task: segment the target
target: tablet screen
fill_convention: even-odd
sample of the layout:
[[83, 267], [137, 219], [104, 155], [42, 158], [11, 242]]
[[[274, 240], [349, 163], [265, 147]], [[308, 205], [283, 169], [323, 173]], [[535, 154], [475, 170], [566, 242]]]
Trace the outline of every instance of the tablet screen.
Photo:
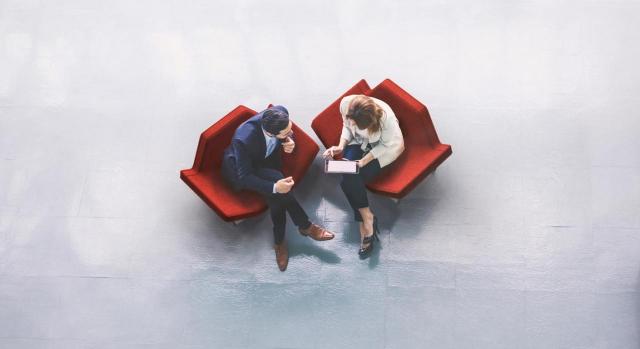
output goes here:
[[357, 162], [353, 161], [333, 160], [327, 160], [326, 172], [343, 173], [357, 173]]

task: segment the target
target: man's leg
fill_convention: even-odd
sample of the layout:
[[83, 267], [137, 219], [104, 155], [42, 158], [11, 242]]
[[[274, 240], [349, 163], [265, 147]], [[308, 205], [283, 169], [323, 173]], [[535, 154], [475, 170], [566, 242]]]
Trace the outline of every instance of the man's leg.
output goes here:
[[[285, 194], [278, 194], [282, 200], [286, 202], [285, 207], [295, 225], [300, 228], [306, 229], [311, 223], [308, 216], [295, 197], [293, 191], [290, 191]], [[265, 162], [264, 167], [258, 170], [258, 175], [266, 179], [269, 179], [275, 182], [285, 177], [280, 170], [281, 164], [279, 154], [276, 155], [272, 154]]]
[[285, 235], [286, 219], [286, 209], [284, 204], [282, 200], [278, 200], [274, 195], [265, 195], [264, 198], [266, 199], [270, 212], [271, 218], [273, 225], [274, 244], [280, 244], [283, 240]]
[[286, 208], [289, 215], [296, 226], [302, 229], [308, 228], [311, 224], [308, 216], [295, 197], [291, 191], [286, 194], [278, 194], [284, 196], [286, 204]]
[[[283, 205], [302, 235], [311, 237], [313, 239], [319, 241], [326, 241], [334, 238], [334, 234], [319, 226], [311, 222], [308, 216], [295, 197], [292, 191], [285, 194], [274, 194], [270, 195], [270, 198], [277, 200]], [[263, 168], [258, 171], [258, 175], [262, 176], [275, 182], [283, 177], [281, 172], [277, 170], [269, 168]]]
[[[289, 193], [283, 194], [278, 193], [274, 194], [264, 195], [270, 208], [272, 218], [274, 225], [274, 238], [277, 245], [283, 240], [285, 232], [286, 218], [285, 212], [289, 212], [290, 217], [296, 226], [302, 229], [308, 228], [311, 224], [308, 216], [291, 191]], [[276, 182], [284, 177], [280, 171], [270, 168], [260, 168], [256, 173], [259, 177]]]

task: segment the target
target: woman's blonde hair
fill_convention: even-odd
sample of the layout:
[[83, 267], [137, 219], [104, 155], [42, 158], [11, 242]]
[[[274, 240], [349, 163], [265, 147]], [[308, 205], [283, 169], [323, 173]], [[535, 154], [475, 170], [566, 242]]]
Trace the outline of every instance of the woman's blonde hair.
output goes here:
[[372, 98], [364, 95], [358, 95], [353, 98], [349, 104], [346, 118], [353, 119], [360, 130], [367, 129], [370, 133], [374, 133], [380, 130], [381, 126], [381, 121], [380, 121], [384, 114], [384, 110], [377, 105]]

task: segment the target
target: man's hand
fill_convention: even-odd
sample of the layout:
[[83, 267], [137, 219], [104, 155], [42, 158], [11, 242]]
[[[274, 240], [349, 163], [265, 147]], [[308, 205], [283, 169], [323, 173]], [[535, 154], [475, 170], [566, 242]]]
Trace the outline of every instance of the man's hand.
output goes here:
[[342, 148], [339, 146], [333, 146], [329, 148], [323, 153], [323, 156], [326, 158], [333, 158], [334, 155], [339, 154], [343, 152], [343, 148]]
[[293, 186], [294, 185], [294, 181], [291, 177], [287, 177], [279, 180], [275, 183], [276, 187], [276, 192], [279, 193], [284, 194], [289, 192]]
[[287, 143], [282, 143], [283, 148], [284, 152], [288, 153], [292, 153], [295, 147], [295, 143], [291, 137], [287, 137], [286, 142]]

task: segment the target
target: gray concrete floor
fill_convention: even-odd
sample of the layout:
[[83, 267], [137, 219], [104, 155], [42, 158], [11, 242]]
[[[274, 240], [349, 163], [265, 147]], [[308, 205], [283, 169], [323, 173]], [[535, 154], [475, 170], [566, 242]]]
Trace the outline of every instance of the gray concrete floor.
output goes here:
[[[638, 348], [640, 332], [640, 34], [640, 4], [636, 1], [228, 1], [76, 1], [0, 0], [0, 348]], [[223, 222], [178, 179], [178, 170], [191, 167], [199, 133], [240, 103], [259, 110], [271, 102], [287, 105], [294, 119], [310, 133], [312, 118], [361, 77], [374, 85], [389, 76], [428, 106], [442, 141], [453, 145], [454, 155], [399, 204], [372, 195], [372, 208], [379, 214], [383, 230], [382, 246], [367, 262], [357, 259], [358, 235], [334, 176], [322, 176], [319, 157], [296, 192], [313, 219], [338, 232], [331, 242], [317, 243], [301, 238], [290, 225], [288, 235], [292, 257], [287, 272], [279, 273], [274, 260], [269, 219], [265, 214], [236, 227]]]

